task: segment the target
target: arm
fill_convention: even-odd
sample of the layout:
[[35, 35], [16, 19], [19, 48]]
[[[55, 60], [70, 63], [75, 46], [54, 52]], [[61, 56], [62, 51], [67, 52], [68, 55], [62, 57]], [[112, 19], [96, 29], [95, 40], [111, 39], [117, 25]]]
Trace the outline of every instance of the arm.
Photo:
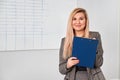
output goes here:
[[63, 38], [61, 42], [61, 44], [59, 52], [59, 72], [62, 74], [67, 74], [70, 70], [71, 72], [71, 68], [67, 69], [67, 59], [66, 61], [63, 57], [63, 52], [64, 40], [66, 39]]
[[95, 64], [95, 68], [100, 67], [102, 66], [103, 62], [103, 50], [102, 46], [101, 37], [99, 33], [95, 34], [98, 36], [96, 37], [99, 41], [97, 49], [96, 58]]

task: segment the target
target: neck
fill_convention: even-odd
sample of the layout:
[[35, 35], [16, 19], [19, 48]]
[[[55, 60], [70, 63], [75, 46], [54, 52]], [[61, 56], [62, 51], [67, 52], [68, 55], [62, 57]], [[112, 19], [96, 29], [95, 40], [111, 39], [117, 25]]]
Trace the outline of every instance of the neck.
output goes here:
[[85, 33], [85, 31], [75, 31], [75, 36], [80, 37], [84, 37]]

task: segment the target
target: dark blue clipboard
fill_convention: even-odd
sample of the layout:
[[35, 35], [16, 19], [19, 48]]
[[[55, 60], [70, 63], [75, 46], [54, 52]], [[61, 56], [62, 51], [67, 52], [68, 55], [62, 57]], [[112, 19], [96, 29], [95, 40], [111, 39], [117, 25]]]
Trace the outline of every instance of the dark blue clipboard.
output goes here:
[[80, 61], [76, 66], [86, 67], [93, 68], [94, 68], [95, 60], [96, 56], [96, 52], [98, 43], [98, 40], [91, 39], [79, 37], [74, 37], [73, 40], [72, 55], [73, 57], [77, 57]]

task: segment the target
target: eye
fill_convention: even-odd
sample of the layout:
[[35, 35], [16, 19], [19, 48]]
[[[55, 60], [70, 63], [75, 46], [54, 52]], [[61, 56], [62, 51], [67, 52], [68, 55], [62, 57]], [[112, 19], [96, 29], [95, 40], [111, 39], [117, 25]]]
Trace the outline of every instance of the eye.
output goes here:
[[84, 17], [80, 17], [80, 20], [84, 20]]
[[71, 19], [74, 20], [76, 20], [76, 18]]

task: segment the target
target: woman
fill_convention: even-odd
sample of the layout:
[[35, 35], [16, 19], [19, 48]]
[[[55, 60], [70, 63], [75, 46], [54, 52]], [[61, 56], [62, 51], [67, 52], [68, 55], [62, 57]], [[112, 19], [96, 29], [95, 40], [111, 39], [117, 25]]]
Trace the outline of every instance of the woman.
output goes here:
[[[61, 44], [60, 50], [59, 53], [59, 69], [60, 73], [65, 75], [65, 76], [64, 80], [105, 80], [104, 76], [100, 68], [102, 66], [103, 62], [103, 51], [101, 41], [100, 34], [97, 32], [93, 32], [89, 31], [89, 22], [87, 13], [85, 9], [81, 8], [75, 8], [71, 13], [69, 18], [67, 28], [66, 37], [62, 39]], [[75, 57], [70, 56], [72, 55], [72, 46], [73, 38], [74, 36], [88, 38], [93, 38], [99, 40], [99, 41], [96, 53], [96, 60], [94, 64], [94, 68], [93, 69], [85, 67], [76, 67], [75, 65], [79, 63], [80, 61]]]

